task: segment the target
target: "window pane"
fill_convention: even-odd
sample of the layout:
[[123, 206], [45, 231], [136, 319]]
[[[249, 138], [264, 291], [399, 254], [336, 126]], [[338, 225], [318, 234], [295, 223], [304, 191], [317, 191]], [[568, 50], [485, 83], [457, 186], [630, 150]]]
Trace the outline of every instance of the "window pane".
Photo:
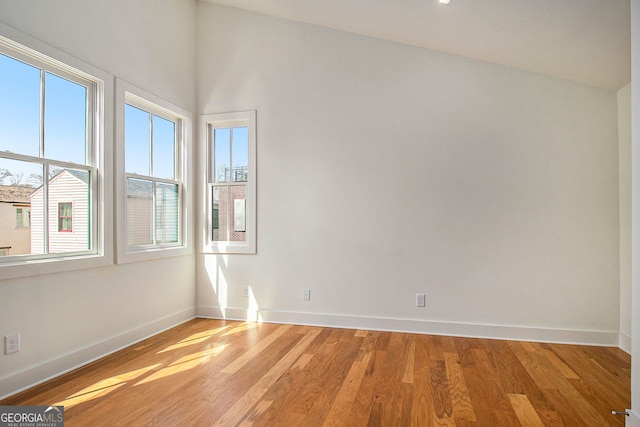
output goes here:
[[0, 54], [0, 151], [5, 151], [34, 156], [39, 156], [40, 114], [40, 70], [34, 67]]
[[179, 239], [178, 230], [179, 230], [178, 197], [178, 185], [161, 183], [157, 183], [156, 188], [156, 243], [177, 243]]
[[19, 187], [25, 187], [36, 188], [42, 185], [43, 165], [39, 163], [33, 163], [15, 160], [0, 158], [0, 185]]
[[214, 129], [214, 182], [228, 182], [230, 179], [230, 139], [231, 133], [229, 128], [224, 128], [220, 129]]
[[[63, 169], [51, 168], [50, 173], [50, 178], [48, 182], [48, 209], [49, 253], [56, 253], [85, 251], [90, 249], [90, 175], [88, 171], [73, 169]], [[32, 235], [40, 231], [32, 230]], [[32, 212], [36, 213], [33, 205]]]
[[153, 176], [159, 178], [174, 179], [175, 175], [175, 123], [154, 115], [153, 120]]
[[242, 185], [237, 185], [235, 186], [230, 186], [230, 201], [231, 199], [230, 207], [231, 211], [229, 217], [232, 222], [230, 229], [231, 231], [229, 241], [246, 241], [246, 226], [245, 222], [246, 208], [245, 202], [246, 196], [246, 186]]
[[44, 139], [44, 157], [52, 159], [81, 164], [86, 164], [86, 148], [87, 126], [86, 113], [87, 91], [86, 87], [46, 72], [45, 81], [45, 116]]
[[125, 166], [126, 172], [136, 174], [150, 176], [150, 115], [149, 113], [127, 104], [125, 107]]
[[153, 243], [152, 225], [153, 221], [153, 183], [150, 181], [129, 178], [127, 181], [127, 245], [147, 245]]
[[[11, 247], [10, 255], [32, 254], [32, 238], [29, 219], [29, 207], [33, 205], [33, 197], [38, 203], [38, 196], [42, 200], [42, 185], [43, 165], [34, 163], [5, 159], [0, 158], [0, 206], [5, 205], [9, 207], [19, 203], [20, 215], [16, 209], [15, 225], [7, 218], [0, 221], [0, 247]], [[35, 253], [42, 253], [44, 247], [40, 245]], [[40, 218], [39, 224], [42, 235], [43, 225], [42, 218]]]
[[212, 187], [212, 241], [245, 241], [246, 237], [245, 210], [246, 186], [242, 185], [236, 186], [220, 186]]
[[233, 128], [232, 139], [232, 158], [233, 166], [232, 168], [233, 172], [232, 180], [236, 182], [244, 182], [248, 181], [248, 149], [249, 145], [248, 136], [248, 127], [239, 127], [237, 128]]
[[221, 186], [219, 187], [212, 187], [212, 204], [213, 220], [212, 241], [226, 241], [228, 234], [227, 222], [228, 214], [228, 186]]

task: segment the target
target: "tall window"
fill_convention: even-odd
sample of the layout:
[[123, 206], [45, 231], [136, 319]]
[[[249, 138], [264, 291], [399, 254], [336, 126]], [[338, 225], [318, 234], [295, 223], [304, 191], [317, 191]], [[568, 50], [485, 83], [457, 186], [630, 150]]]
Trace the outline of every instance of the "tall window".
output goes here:
[[[101, 81], [81, 71], [24, 48], [0, 36], [0, 185], [13, 187], [15, 193], [21, 191], [27, 194], [26, 206], [16, 212], [16, 222], [25, 227], [31, 226], [30, 242], [12, 242], [30, 248], [23, 253], [8, 258], [49, 258], [61, 253], [93, 254], [98, 252], [97, 233], [99, 225], [97, 188], [99, 159], [98, 144], [99, 133], [94, 119], [99, 115], [99, 98], [102, 88]], [[58, 236], [59, 227], [70, 225], [70, 217], [63, 219], [59, 216], [59, 199], [65, 199], [77, 205], [77, 219], [73, 235]], [[8, 231], [0, 229], [0, 236]]]
[[144, 250], [153, 247], [177, 246], [182, 245], [183, 228], [182, 224], [183, 184], [182, 155], [184, 118], [161, 107], [131, 94], [127, 94], [124, 112], [124, 138], [126, 193], [126, 240], [128, 248]]
[[208, 181], [209, 218], [208, 235], [205, 241], [210, 250], [215, 252], [236, 253], [255, 253], [256, 249], [255, 241], [256, 203], [256, 146], [255, 111], [245, 112], [207, 115], [203, 117], [204, 127], [203, 131], [206, 136]]

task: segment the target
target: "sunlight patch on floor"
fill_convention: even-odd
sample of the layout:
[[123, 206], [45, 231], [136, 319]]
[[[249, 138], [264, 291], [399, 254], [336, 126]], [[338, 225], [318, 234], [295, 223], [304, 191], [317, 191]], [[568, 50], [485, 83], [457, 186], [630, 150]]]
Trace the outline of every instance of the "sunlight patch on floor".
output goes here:
[[177, 343], [167, 347], [157, 352], [158, 354], [186, 347], [192, 345], [201, 343], [205, 341], [215, 335], [229, 328], [228, 324], [227, 326], [222, 326], [222, 327], [202, 332], [191, 336]]
[[144, 374], [155, 369], [160, 366], [160, 364], [156, 364], [132, 371], [120, 374], [101, 380], [90, 386], [70, 396], [64, 400], [56, 403], [52, 406], [63, 406], [67, 409], [81, 403], [100, 397], [104, 396], [126, 384], [127, 382], [139, 377]]
[[135, 386], [141, 385], [187, 371], [208, 362], [209, 360], [218, 355], [226, 348], [228, 344], [224, 344], [203, 351], [190, 354], [177, 360], [166, 367], [161, 369], [147, 377], [136, 383]]

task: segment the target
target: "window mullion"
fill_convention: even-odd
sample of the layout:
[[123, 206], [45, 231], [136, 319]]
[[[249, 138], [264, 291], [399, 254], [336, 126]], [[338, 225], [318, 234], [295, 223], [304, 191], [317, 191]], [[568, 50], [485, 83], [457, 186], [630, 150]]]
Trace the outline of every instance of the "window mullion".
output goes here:
[[231, 214], [232, 208], [231, 187], [231, 183], [233, 179], [233, 137], [234, 133], [233, 130], [233, 126], [229, 126], [229, 162], [230, 160], [229, 169], [229, 175], [227, 181], [227, 207], [226, 211], [227, 218], [226, 223], [227, 227], [227, 241], [231, 241], [232, 233], [232, 219]]
[[156, 192], [157, 194], [156, 181], [152, 180], [152, 195], [151, 218], [152, 242], [153, 246], [157, 244], [156, 219], [157, 201]]
[[149, 113], [149, 168], [150, 168], [149, 172], [149, 176], [154, 176], [153, 169], [153, 115]]
[[43, 202], [43, 249], [45, 254], [49, 254], [49, 217], [50, 219], [49, 210], [49, 187], [48, 183], [49, 169], [49, 164], [44, 162], [43, 173], [43, 185], [42, 189], [43, 199], [42, 204]]
[[45, 86], [45, 79], [46, 73], [42, 68], [40, 71], [40, 118], [39, 141], [39, 157], [43, 158], [45, 153], [44, 152], [44, 148], [45, 116], [45, 103], [46, 99]]
[[[49, 188], [48, 183], [49, 167], [49, 163], [43, 163], [42, 192], [43, 216], [43, 250], [44, 254], [49, 254]], [[45, 106], [46, 100], [46, 92], [45, 88], [46, 80], [46, 73], [44, 69], [40, 69], [40, 112], [39, 147], [39, 154], [40, 158], [44, 158], [45, 154], [45, 118], [46, 110]]]

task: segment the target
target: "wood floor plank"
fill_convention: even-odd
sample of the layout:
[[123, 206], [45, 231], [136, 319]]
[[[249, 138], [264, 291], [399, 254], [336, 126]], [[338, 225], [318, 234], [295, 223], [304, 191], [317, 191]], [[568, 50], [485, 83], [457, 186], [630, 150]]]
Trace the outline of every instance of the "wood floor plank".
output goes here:
[[283, 325], [267, 336], [256, 345], [254, 346], [241, 357], [237, 359], [222, 370], [222, 372], [229, 373], [235, 373], [249, 361], [256, 357], [261, 352], [269, 347], [277, 339], [290, 329], [291, 325]]
[[449, 390], [454, 419], [458, 422], [459, 420], [470, 421], [477, 421], [473, 408], [473, 405], [470, 398], [468, 389], [457, 353], [444, 353], [446, 374], [449, 384]]
[[[545, 425], [562, 426], [562, 421], [556, 416], [554, 406], [550, 403], [540, 387], [529, 374], [512, 349], [510, 344], [517, 345], [517, 344], [504, 341], [494, 340], [483, 340], [482, 345], [487, 352], [505, 392], [509, 394], [522, 394], [526, 396], [529, 401], [545, 419]], [[523, 348], [527, 357], [532, 346], [528, 345]]]
[[521, 424], [528, 427], [543, 427], [544, 425], [542, 421], [529, 401], [526, 395], [520, 394], [508, 394], [509, 399], [514, 410]]
[[431, 359], [429, 354], [430, 342], [430, 336], [423, 335], [414, 337], [414, 349], [415, 353], [414, 368], [414, 390], [410, 423], [411, 426], [432, 426], [437, 422], [437, 418], [433, 398], [433, 393], [430, 382], [430, 363]]
[[[527, 351], [517, 350], [525, 367], [532, 377], [540, 384], [543, 391], [551, 390], [555, 390], [559, 391], [577, 412], [586, 425], [609, 425], [603, 417], [594, 407], [593, 405], [578, 392], [568, 379], [563, 376], [561, 371], [556, 368], [549, 360], [546, 356], [536, 349], [537, 344], [530, 344], [527, 346], [535, 348], [533, 351]], [[518, 349], [517, 345], [513, 343], [512, 348]]]
[[385, 360], [387, 362], [380, 378], [376, 386], [374, 401], [372, 409], [372, 418], [368, 421], [377, 425], [389, 425], [394, 422], [403, 423], [408, 426], [411, 412], [412, 399], [408, 399], [407, 396], [414, 388], [410, 385], [402, 383], [402, 379], [404, 375], [403, 356], [404, 352], [410, 347], [407, 342], [408, 334], [393, 333], [390, 337]]
[[265, 393], [268, 389], [287, 368], [301, 355], [315, 338], [316, 334], [310, 333], [304, 337], [283, 357], [255, 384], [226, 412], [217, 421], [214, 425], [221, 426], [235, 425], [241, 421]]
[[195, 319], [65, 375], [1, 401], [0, 405], [47, 405], [58, 403], [65, 406], [65, 423], [68, 427], [96, 425], [123, 426], [142, 425], [343, 426], [560, 426], [624, 426], [624, 417], [612, 417], [609, 410], [630, 407], [630, 357], [616, 348], [547, 344], [304, 326], [252, 323], [205, 319]]
[[338, 426], [342, 424], [344, 419], [344, 415], [349, 413], [355, 401], [362, 380], [366, 372], [371, 356], [370, 352], [363, 360], [354, 362], [351, 367], [348, 374], [341, 387], [339, 392], [334, 401], [323, 425], [328, 426]]

